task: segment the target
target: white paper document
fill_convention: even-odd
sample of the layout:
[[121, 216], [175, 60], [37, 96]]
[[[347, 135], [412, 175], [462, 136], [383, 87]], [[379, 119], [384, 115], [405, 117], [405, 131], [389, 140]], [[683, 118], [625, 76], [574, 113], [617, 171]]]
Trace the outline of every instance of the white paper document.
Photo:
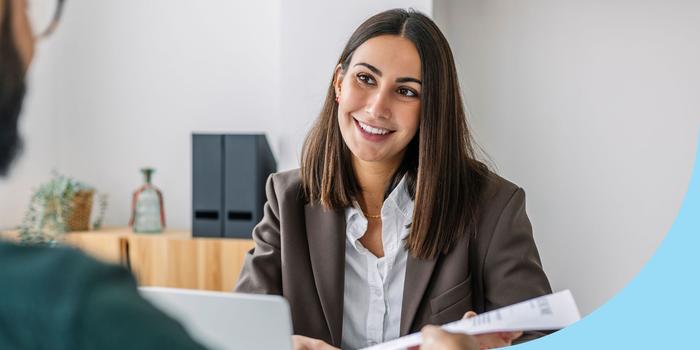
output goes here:
[[[580, 315], [570, 290], [565, 290], [560, 292], [539, 297], [481, 314], [474, 317], [453, 322], [442, 326], [446, 331], [475, 335], [488, 333], [501, 332], [543, 330], [555, 330], [563, 328], [579, 320]], [[421, 333], [415, 333], [387, 342], [363, 349], [364, 350], [386, 350], [403, 349], [421, 344]]]

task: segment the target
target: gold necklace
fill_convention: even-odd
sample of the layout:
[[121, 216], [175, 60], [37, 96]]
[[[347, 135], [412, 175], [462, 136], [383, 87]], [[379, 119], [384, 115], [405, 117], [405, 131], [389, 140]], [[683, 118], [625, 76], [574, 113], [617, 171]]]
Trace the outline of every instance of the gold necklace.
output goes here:
[[367, 214], [363, 211], [364, 216], [369, 219], [381, 219], [381, 214], [375, 215], [369, 215]]

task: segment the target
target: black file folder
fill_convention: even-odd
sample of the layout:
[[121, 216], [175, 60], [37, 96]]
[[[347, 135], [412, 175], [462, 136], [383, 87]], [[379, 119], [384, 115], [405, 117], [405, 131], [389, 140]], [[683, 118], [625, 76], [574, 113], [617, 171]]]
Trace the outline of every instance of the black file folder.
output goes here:
[[265, 199], [265, 182], [270, 173], [276, 172], [276, 162], [265, 136], [261, 134], [245, 135], [210, 135], [194, 134], [193, 142], [193, 236], [214, 237], [251, 238], [253, 228], [262, 218]]

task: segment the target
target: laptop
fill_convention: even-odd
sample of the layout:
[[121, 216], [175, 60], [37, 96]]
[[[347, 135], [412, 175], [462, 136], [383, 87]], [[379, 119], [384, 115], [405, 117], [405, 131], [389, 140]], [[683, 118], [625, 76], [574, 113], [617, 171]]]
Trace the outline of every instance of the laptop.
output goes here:
[[272, 349], [291, 350], [292, 323], [289, 306], [286, 300], [280, 296], [218, 292], [158, 287], [142, 287], [138, 289], [142, 296], [164, 312], [178, 321], [187, 329], [191, 336], [209, 349]]

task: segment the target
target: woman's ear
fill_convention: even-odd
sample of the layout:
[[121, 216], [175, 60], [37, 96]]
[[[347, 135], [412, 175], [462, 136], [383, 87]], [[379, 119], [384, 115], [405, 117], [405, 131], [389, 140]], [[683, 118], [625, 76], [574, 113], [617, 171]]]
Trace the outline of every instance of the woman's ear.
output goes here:
[[333, 86], [335, 91], [335, 95], [338, 96], [340, 95], [342, 80], [344, 76], [344, 72], [341, 64], [338, 64], [335, 69], [334, 75]]

